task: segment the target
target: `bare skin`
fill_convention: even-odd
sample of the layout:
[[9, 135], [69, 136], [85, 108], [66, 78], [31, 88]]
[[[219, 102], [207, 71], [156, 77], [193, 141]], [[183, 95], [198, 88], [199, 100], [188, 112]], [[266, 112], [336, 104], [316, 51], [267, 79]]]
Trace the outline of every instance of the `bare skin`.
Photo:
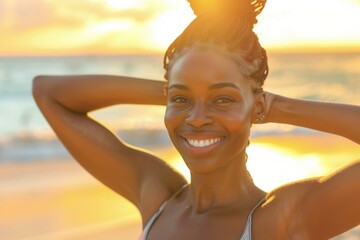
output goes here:
[[[360, 224], [360, 162], [356, 161], [351, 165], [328, 176], [306, 180], [286, 185], [267, 193], [256, 187], [247, 173], [245, 162], [245, 151], [252, 124], [256, 123], [256, 118], [265, 115], [265, 122], [292, 124], [343, 136], [360, 144], [360, 125], [356, 124], [360, 118], [360, 106], [314, 102], [288, 98], [269, 93], [254, 93], [248, 81], [241, 76], [235, 63], [217, 52], [194, 49], [176, 59], [170, 74], [167, 96], [163, 95], [163, 82], [112, 76], [41, 76], [34, 79], [33, 92], [37, 103], [58, 136], [74, 157], [84, 168], [106, 185], [132, 202], [140, 210], [144, 225], [164, 201], [177, 191], [186, 181], [180, 174], [169, 167], [159, 158], [147, 152], [132, 147], [123, 142], [110, 131], [87, 115], [91, 111], [115, 104], [145, 104], [166, 105], [165, 124], [172, 140], [191, 172], [191, 184], [172, 200], [152, 227], [147, 239], [239, 239], [249, 212], [262, 197], [266, 195], [266, 201], [254, 214], [253, 239], [328, 239]], [[190, 140], [206, 140], [217, 139], [216, 144], [203, 148], [191, 146]]]

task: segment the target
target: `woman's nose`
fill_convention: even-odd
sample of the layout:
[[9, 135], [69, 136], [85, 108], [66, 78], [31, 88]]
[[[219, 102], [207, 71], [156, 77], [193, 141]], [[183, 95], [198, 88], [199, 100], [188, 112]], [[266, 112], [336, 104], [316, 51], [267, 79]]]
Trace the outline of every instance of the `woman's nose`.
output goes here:
[[194, 104], [194, 105], [189, 111], [188, 115], [185, 121], [188, 124], [193, 126], [197, 128], [201, 128], [203, 126], [208, 125], [213, 123], [213, 119], [210, 116], [209, 112], [205, 103], [201, 102], [198, 102]]

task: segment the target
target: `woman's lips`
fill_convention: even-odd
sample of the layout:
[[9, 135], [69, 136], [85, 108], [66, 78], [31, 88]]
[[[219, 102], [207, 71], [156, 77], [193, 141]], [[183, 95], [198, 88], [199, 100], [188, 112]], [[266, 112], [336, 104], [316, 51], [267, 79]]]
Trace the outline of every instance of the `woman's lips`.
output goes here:
[[194, 147], [207, 147], [216, 143], [220, 141], [222, 139], [220, 138], [215, 138], [211, 139], [204, 139], [200, 140], [194, 139], [186, 139], [189, 144]]
[[196, 155], [206, 155], [208, 154], [217, 148], [225, 138], [225, 137], [221, 136], [217, 134], [185, 134], [181, 136], [181, 137], [187, 150], [191, 152]]

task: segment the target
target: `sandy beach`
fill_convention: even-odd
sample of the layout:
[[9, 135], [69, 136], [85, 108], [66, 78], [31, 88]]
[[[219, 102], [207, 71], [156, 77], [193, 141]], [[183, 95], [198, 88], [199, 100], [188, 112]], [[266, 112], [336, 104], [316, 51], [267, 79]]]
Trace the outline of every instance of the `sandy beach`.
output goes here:
[[[73, 160], [60, 160], [48, 162], [40, 162], [24, 164], [1, 165], [0, 171], [0, 239], [7, 239], [106, 239], [134, 239], [141, 229], [141, 223], [136, 209], [128, 202], [98, 182], [86, 172]], [[105, 238], [99, 236], [108, 236]]]
[[[76, 162], [72, 158], [47, 161], [34, 161], [27, 163], [5, 163], [0, 165], [0, 240], [50, 240], [78, 240], [84, 239], [91, 240], [104, 239], [108, 240], [117, 239], [136, 239], [141, 230], [141, 222], [137, 210], [127, 201], [112, 191], [108, 189], [91, 176]], [[360, 156], [360, 150], [356, 144], [344, 139], [336, 137], [310, 136], [285, 136], [266, 138], [258, 138], [252, 141], [253, 148], [278, 146], [274, 152], [284, 156], [294, 156], [297, 162], [303, 157], [305, 164], [314, 163], [309, 168], [313, 166], [321, 166], [324, 173], [332, 172], [337, 168], [354, 160]], [[360, 230], [356, 229], [336, 239], [360, 239]], [[159, 152], [161, 156], [176, 158], [172, 149]], [[291, 153], [289, 149], [297, 145], [297, 151]], [[283, 177], [280, 181], [285, 181]]]

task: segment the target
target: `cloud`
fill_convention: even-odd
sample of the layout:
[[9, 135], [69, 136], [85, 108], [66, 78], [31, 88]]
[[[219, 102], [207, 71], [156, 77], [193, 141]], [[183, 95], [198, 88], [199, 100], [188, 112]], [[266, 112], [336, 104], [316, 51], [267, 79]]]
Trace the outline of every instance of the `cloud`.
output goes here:
[[153, 18], [161, 10], [154, 6], [149, 8], [129, 9], [119, 9], [117, 10], [108, 6], [105, 1], [75, 0], [18, 0], [14, 1], [4, 0], [0, 2], [0, 16], [5, 16], [0, 21], [7, 22], [7, 30], [14, 32], [24, 31], [39, 27], [48, 26], [61, 26], [65, 28], [81, 28], [90, 22], [101, 21], [105, 21], [111, 19], [124, 20], [131, 20], [141, 24], [146, 22]]
[[7, 32], [13, 34], [13, 33], [27, 31], [36, 28], [45, 26], [57, 22], [61, 22], [65, 25], [68, 24], [73, 26], [78, 24], [72, 20], [75, 20], [70, 18], [65, 18], [56, 14], [56, 10], [51, 3], [45, 0], [35, 0], [31, 1], [25, 0], [17, 0], [15, 1], [7, 0], [2, 1], [3, 7], [5, 13], [1, 19], [0, 26]]
[[0, 1], [0, 18], [5, 15], [6, 11], [5, 10], [6, 2], [4, 1]]
[[148, 24], [166, 9], [167, 5], [160, 2], [164, 0], [143, 1], [139, 0], [139, 4], [134, 8], [119, 8], [113, 7], [104, 0], [17, 0], [0, 0], [0, 30], [2, 37], [2, 46], [0, 46], [0, 54], [4, 54], [14, 52], [27, 52], [62, 51], [66, 52], [83, 50], [84, 51], [98, 51], [95, 49], [123, 49], [128, 50], [135, 49], [144, 49], [144, 38]]

